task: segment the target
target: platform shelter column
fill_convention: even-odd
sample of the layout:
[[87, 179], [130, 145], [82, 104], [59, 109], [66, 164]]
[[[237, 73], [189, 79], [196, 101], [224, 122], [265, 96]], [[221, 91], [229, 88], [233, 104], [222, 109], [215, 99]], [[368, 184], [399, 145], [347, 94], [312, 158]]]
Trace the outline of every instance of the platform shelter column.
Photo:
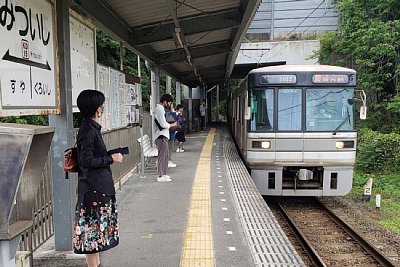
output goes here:
[[53, 215], [54, 221], [55, 251], [68, 251], [72, 250], [72, 220], [74, 212], [76, 183], [76, 179], [72, 179], [66, 180], [64, 170], [63, 172], [64, 151], [66, 147], [74, 145], [73, 136], [73, 122], [72, 99], [71, 65], [70, 44], [70, 12], [70, 0], [57, 0], [56, 3], [58, 56], [59, 66], [60, 98], [60, 103], [61, 115], [49, 115], [49, 124], [55, 128], [54, 141], [51, 146], [53, 189]]

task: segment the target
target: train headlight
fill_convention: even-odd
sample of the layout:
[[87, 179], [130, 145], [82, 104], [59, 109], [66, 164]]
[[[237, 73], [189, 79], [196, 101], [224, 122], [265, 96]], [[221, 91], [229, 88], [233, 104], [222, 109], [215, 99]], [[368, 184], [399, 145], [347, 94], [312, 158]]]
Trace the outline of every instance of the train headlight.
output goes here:
[[340, 149], [344, 148], [344, 142], [340, 141], [339, 141], [337, 142], [336, 143], [336, 148]]
[[354, 141], [336, 141], [336, 147], [337, 149], [348, 148], [354, 148]]
[[252, 148], [256, 148], [269, 149], [271, 148], [271, 141], [252, 141]]
[[261, 141], [261, 146], [262, 148], [267, 149], [271, 148], [271, 142], [269, 141], [263, 141], [262, 143]]

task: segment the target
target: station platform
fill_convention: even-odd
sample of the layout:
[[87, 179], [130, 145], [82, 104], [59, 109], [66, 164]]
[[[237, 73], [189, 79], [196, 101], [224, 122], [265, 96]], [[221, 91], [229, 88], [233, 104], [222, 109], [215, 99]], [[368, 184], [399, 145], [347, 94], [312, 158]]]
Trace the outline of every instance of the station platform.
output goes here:
[[157, 266], [215, 266], [219, 267], [232, 266], [305, 266], [300, 257], [291, 244], [256, 188], [238, 154], [226, 126], [221, 124], [204, 133], [188, 134], [183, 153], [172, 152], [172, 160], [178, 167], [168, 169], [168, 173], [171, 177], [172, 182], [157, 182], [156, 164], [151, 164], [146, 168], [144, 177], [134, 172], [117, 191], [117, 200], [120, 224], [120, 244], [115, 248], [100, 254], [102, 265], [106, 267]]

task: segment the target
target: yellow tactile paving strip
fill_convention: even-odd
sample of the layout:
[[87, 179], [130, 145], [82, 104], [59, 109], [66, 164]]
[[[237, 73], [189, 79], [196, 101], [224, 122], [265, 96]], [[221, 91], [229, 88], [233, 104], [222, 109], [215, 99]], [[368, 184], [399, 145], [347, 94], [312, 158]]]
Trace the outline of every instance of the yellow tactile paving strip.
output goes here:
[[212, 231], [211, 203], [210, 180], [211, 155], [214, 136], [216, 129], [212, 128], [207, 137], [205, 144], [201, 153], [194, 180], [192, 190], [192, 194], [189, 209], [182, 256], [181, 261], [181, 267], [192, 266], [215, 266], [214, 259], [214, 255]]

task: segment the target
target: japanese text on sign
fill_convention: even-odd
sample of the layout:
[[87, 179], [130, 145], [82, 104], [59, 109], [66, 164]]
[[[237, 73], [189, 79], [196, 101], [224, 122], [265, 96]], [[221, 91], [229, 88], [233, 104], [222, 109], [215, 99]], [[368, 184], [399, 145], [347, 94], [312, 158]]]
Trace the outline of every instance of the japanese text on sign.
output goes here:
[[54, 5], [51, 1], [43, 0], [30, 1], [28, 0], [0, 0], [0, 34], [2, 37], [2, 42], [0, 42], [0, 80], [1, 106], [0, 111], [3, 109], [24, 109], [57, 108], [57, 97], [55, 71], [54, 20]]

